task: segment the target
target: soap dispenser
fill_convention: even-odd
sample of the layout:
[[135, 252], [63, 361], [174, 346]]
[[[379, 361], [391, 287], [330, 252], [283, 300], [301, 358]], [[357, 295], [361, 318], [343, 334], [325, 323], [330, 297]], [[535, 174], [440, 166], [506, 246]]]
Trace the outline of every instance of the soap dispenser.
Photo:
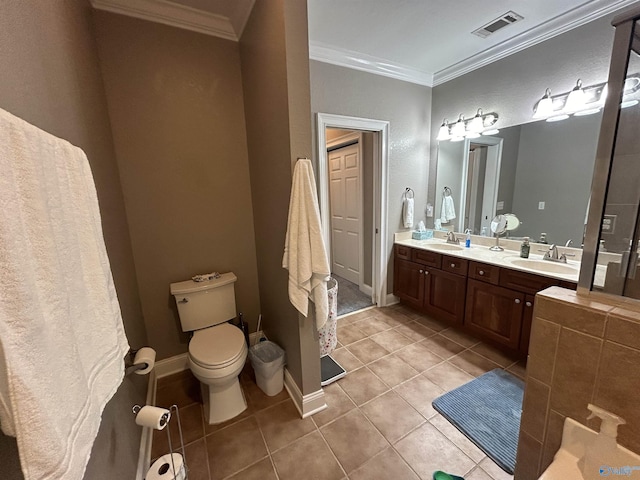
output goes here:
[[466, 233], [465, 247], [468, 248], [470, 248], [471, 244], [471, 231], [470, 229], [466, 229], [465, 233]]
[[601, 467], [611, 465], [615, 461], [614, 457], [617, 449], [617, 429], [619, 425], [627, 423], [624, 419], [597, 406], [588, 403], [588, 409], [593, 413], [587, 418], [590, 419], [597, 417], [601, 418], [601, 424], [599, 433], [591, 444], [587, 446], [583, 461], [582, 471], [584, 480], [596, 480], [602, 478]]

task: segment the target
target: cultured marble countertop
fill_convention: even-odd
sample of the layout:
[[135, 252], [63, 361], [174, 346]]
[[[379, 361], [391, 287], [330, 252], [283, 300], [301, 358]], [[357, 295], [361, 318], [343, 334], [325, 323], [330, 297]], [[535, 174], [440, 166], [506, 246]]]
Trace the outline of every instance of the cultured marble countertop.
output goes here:
[[[460, 236], [460, 245], [447, 244], [443, 232], [436, 232], [437, 238], [426, 240], [417, 240], [411, 239], [411, 232], [402, 232], [395, 235], [395, 244], [431, 251], [446, 255], [503, 267], [566, 281], [577, 282], [579, 274], [581, 250], [572, 248], [558, 247], [559, 253], [575, 254], [578, 261], [571, 259], [564, 263], [543, 260], [544, 253], [537, 251], [541, 249], [548, 249], [549, 245], [531, 243], [529, 259], [524, 259], [519, 256], [519, 251], [520, 242], [512, 240], [501, 240], [500, 244], [505, 251], [493, 251], [489, 249], [494, 244], [495, 240], [487, 237], [472, 236], [471, 247], [467, 249], [464, 245], [465, 235]], [[596, 276], [601, 276], [604, 281], [604, 268], [603, 272], [597, 272]]]

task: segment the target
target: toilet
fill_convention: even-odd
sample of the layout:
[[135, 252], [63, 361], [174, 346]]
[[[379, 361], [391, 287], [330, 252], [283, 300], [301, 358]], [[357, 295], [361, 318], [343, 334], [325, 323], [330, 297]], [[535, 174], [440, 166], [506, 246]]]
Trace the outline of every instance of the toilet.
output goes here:
[[236, 317], [236, 310], [234, 284], [238, 278], [230, 272], [211, 280], [200, 282], [189, 280], [171, 284], [171, 293], [176, 299], [182, 330], [194, 333], [189, 343], [188, 366], [201, 385], [206, 421], [210, 424], [218, 424], [237, 416], [247, 408], [246, 400], [239, 383], [238, 376], [244, 367], [248, 350], [242, 330], [228, 322]]

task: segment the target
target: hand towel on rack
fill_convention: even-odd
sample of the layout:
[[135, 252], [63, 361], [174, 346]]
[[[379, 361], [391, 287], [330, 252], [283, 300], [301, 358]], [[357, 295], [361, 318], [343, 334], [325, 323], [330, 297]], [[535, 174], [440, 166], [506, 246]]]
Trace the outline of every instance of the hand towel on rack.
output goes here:
[[299, 159], [296, 163], [294, 170], [288, 217], [288, 223], [283, 260], [283, 267], [289, 270], [288, 292], [291, 303], [302, 315], [307, 316], [308, 312], [308, 301], [311, 300], [315, 306], [316, 328], [321, 329], [327, 320], [328, 310], [327, 283], [330, 277], [330, 270], [322, 233], [317, 196], [316, 184], [310, 159]]
[[404, 197], [402, 214], [403, 220], [403, 226], [406, 228], [412, 228], [414, 220], [414, 198], [410, 198]]
[[441, 211], [441, 223], [447, 223], [452, 220], [456, 218], [454, 203], [453, 199], [451, 195], [443, 195], [443, 199]]
[[0, 109], [0, 222], [0, 351], [3, 355], [0, 376], [0, 424], [4, 433], [16, 437], [24, 479], [82, 479], [101, 420], [102, 411], [122, 381], [124, 373], [124, 357], [129, 350], [103, 238], [97, 195], [89, 165], [83, 151], [64, 140], [55, 137]]

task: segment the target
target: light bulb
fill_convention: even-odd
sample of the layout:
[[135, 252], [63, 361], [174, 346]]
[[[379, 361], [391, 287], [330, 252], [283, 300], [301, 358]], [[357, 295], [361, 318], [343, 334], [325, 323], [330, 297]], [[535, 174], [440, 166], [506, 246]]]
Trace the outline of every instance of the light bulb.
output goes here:
[[447, 120], [445, 118], [439, 130], [436, 140], [441, 141], [449, 140], [451, 136], [450, 133], [449, 128], [447, 124]]
[[553, 101], [551, 97], [551, 91], [547, 88], [543, 97], [539, 100], [534, 108], [534, 112], [533, 117], [535, 119], [544, 118], [549, 116], [553, 114]]
[[582, 109], [585, 107], [586, 100], [584, 91], [582, 88], [582, 82], [579, 78], [576, 85], [572, 91], [568, 94], [565, 105], [563, 111], [567, 113], [572, 113]]
[[458, 120], [453, 126], [451, 129], [451, 136], [454, 137], [464, 137], [466, 133], [466, 131], [464, 119], [463, 115], [460, 115]]

